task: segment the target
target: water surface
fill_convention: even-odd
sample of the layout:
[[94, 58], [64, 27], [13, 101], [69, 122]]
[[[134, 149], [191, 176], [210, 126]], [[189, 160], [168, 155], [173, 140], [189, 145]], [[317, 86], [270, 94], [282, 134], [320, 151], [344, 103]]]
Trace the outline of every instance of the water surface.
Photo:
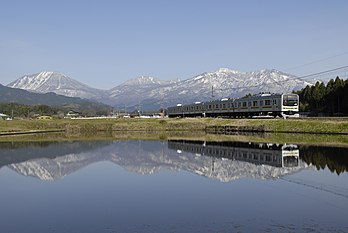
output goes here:
[[266, 143], [233, 142], [229, 141], [221, 142], [175, 140], [164, 141], [119, 140], [115, 141], [27, 142], [0, 143], [0, 185], [1, 189], [0, 210], [0, 232], [160, 232], [348, 232], [348, 178], [347, 174], [348, 156], [348, 148], [303, 146]]

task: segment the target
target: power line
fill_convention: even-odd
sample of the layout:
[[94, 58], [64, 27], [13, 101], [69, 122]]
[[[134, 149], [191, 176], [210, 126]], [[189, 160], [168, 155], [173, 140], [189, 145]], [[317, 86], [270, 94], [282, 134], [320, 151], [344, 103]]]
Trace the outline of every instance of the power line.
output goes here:
[[285, 71], [292, 70], [303, 67], [314, 64], [320, 62], [332, 59], [333, 58], [339, 57], [345, 55], [347, 55], [348, 53], [348, 51], [338, 54], [328, 57], [322, 59], [316, 60], [312, 62], [307, 63], [302, 65], [297, 66], [286, 69], [285, 70]]
[[[289, 77], [292, 79], [299, 79], [303, 81], [306, 81], [307, 78], [310, 77], [316, 76], [329, 73], [340, 70], [348, 69], [348, 65], [344, 66], [332, 69], [319, 72], [302, 76]], [[223, 89], [221, 88], [215, 90], [225, 91], [228, 90], [233, 90], [243, 88], [248, 88], [257, 87], [261, 85], [254, 85], [252, 86], [245, 86], [226, 88]], [[283, 85], [284, 83], [284, 81], [275, 81], [274, 83], [279, 85]]]
[[303, 76], [297, 77], [300, 79], [304, 79], [306, 78], [315, 76], [324, 74], [334, 72], [332, 71], [336, 71], [346, 69], [348, 68], [348, 64], [347, 66], [344, 66], [333, 69], [320, 72], [316, 73]]
[[[302, 76], [300, 76], [288, 77], [291, 79], [299, 79], [303, 81], [306, 81], [307, 78], [324, 74], [330, 73], [335, 71], [348, 69], [348, 65], [344, 66], [343, 66], [332, 69], [319, 72]], [[260, 85], [244, 86], [234, 87], [226, 88], [214, 88], [213, 87], [211, 95], [215, 97], [216, 93], [216, 90], [221, 91], [231, 91], [243, 88], [248, 89], [255, 87], [258, 87], [263, 84], [258, 84]], [[147, 105], [146, 106], [157, 103], [160, 101], [156, 100], [149, 103], [143, 103], [143, 106]], [[278, 85], [283, 85], [284, 83], [284, 81], [274, 81], [273, 83], [277, 84]], [[182, 100], [180, 99], [182, 98], [177, 98], [178, 101]], [[215, 93], [213, 92], [214, 90], [215, 89]]]

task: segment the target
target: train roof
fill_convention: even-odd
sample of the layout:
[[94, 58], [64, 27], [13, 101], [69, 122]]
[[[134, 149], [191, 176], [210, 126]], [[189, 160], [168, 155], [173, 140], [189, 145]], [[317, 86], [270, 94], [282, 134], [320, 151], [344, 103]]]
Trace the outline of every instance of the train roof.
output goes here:
[[[196, 102], [188, 104], [177, 104], [176, 107], [188, 106], [193, 105], [202, 105], [212, 103], [218, 103], [226, 101], [241, 101], [257, 99], [261, 97], [278, 97], [285, 94], [286, 95], [291, 94], [296, 95], [298, 94], [288, 93], [277, 93], [264, 92], [256, 94], [249, 96], [247, 96], [235, 99], [233, 98], [227, 98], [212, 100], [204, 102]], [[174, 107], [176, 106], [171, 106]]]

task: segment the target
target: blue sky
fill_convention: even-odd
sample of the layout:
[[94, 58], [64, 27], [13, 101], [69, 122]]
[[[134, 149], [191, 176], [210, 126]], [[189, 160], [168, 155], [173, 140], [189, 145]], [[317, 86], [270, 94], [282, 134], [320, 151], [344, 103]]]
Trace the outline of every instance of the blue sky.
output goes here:
[[[147, 75], [166, 80], [179, 78], [186, 79], [204, 72], [216, 70], [221, 67], [244, 71], [254, 71], [265, 68], [276, 69], [300, 76], [342, 66], [348, 65], [348, 1], [342, 0], [287, 0], [246, 0], [240, 1], [226, 0], [161, 0], [109, 0], [89, 1], [69, 0], [30, 0], [0, 0], [0, 84], [7, 84], [23, 75], [37, 73], [41, 71], [58, 71], [96, 88], [109, 89], [129, 79], [142, 75]], [[347, 75], [345, 70], [341, 75]]]

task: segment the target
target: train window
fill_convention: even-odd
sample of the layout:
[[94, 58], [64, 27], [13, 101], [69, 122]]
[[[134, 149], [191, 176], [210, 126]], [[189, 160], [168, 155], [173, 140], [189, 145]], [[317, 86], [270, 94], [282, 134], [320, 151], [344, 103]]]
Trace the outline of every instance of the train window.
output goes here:
[[297, 106], [298, 104], [297, 96], [295, 95], [284, 95], [283, 98], [283, 105], [288, 106]]
[[253, 101], [253, 106], [258, 106], [258, 101]]
[[267, 106], [271, 105], [271, 101], [269, 100], [265, 100], [265, 105]]
[[261, 100], [260, 101], [260, 106], [263, 106], [263, 102], [265, 101]]
[[248, 106], [250, 107], [251, 106], [251, 102], [248, 102]]
[[243, 107], [246, 107], [247, 105], [247, 103], [245, 102], [243, 102]]
[[219, 108], [219, 106], [220, 105], [216, 104], [216, 108]]
[[273, 105], [276, 105], [277, 104], [277, 100], [273, 100]]
[[241, 106], [241, 102], [239, 102], [238, 105], [239, 109]]
[[209, 109], [213, 108], [212, 107], [212, 105], [209, 105]]
[[226, 108], [226, 106], [227, 105], [223, 104], [223, 108]]

